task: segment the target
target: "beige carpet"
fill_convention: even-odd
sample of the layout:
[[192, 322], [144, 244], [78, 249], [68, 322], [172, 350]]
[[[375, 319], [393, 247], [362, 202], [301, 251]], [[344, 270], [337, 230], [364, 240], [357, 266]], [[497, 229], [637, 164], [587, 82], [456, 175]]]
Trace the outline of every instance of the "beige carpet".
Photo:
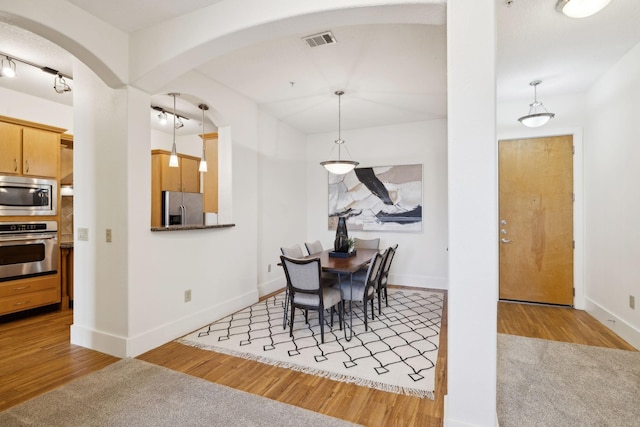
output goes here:
[[634, 352], [498, 334], [498, 400], [497, 408], [500, 427], [541, 427], [590, 427], [640, 427], [640, 352]]
[[47, 427], [128, 426], [266, 426], [333, 426], [337, 427], [354, 425], [344, 421], [216, 384], [135, 359], [124, 359], [99, 371], [84, 376], [50, 392], [0, 413], [0, 427], [39, 426]]

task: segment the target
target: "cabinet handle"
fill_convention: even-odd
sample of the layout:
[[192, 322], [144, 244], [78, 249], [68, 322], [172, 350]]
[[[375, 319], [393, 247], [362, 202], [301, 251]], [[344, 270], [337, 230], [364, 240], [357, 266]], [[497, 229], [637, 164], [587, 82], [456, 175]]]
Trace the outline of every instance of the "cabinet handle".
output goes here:
[[27, 301], [16, 303], [14, 303], [14, 306], [19, 306], [26, 305], [30, 303], [30, 300], [27, 300]]
[[30, 161], [26, 160], [26, 171], [28, 174], [29, 170], [29, 165], [30, 167], [29, 163], [29, 162]]
[[14, 172], [17, 172], [18, 168], [18, 165], [17, 158], [14, 158]]
[[30, 288], [30, 285], [28, 285], [24, 286], [15, 288], [12, 289], [15, 291], [17, 291], [26, 289]]

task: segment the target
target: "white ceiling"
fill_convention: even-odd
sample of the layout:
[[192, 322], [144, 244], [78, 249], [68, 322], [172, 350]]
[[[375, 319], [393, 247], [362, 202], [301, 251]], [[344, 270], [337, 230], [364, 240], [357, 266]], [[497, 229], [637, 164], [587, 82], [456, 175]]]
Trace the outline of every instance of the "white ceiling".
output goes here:
[[[301, 38], [310, 34], [292, 34], [230, 53], [197, 67], [198, 71], [256, 101], [262, 109], [305, 133], [327, 132], [337, 130], [337, 98], [333, 93], [340, 88], [345, 91], [342, 101], [342, 129], [370, 127], [446, 117], [446, 30], [444, 25], [362, 25], [330, 28], [337, 40], [336, 44], [309, 48]], [[498, 45], [497, 66], [497, 96], [499, 100], [530, 99], [533, 94], [528, 82], [538, 79], [543, 81], [538, 90], [539, 99], [585, 91], [606, 70], [640, 40], [640, 2], [636, 0], [614, 0], [599, 14], [583, 19], [570, 19], [555, 11], [556, 0], [515, 0], [511, 2], [496, 0]], [[222, 0], [192, 0], [185, 2], [170, 0], [68, 0], [126, 32], [133, 32]], [[0, 21], [0, 51], [71, 74], [71, 58], [66, 52], [39, 37]], [[0, 78], [1, 86], [66, 103], [71, 103], [71, 97], [58, 95], [52, 89], [53, 77], [36, 70], [31, 77], [43, 81], [39, 85], [19, 79]], [[171, 106], [171, 98], [162, 94], [152, 97], [152, 103]], [[192, 104], [190, 114], [200, 117], [200, 111]], [[192, 121], [197, 128], [201, 122]]]

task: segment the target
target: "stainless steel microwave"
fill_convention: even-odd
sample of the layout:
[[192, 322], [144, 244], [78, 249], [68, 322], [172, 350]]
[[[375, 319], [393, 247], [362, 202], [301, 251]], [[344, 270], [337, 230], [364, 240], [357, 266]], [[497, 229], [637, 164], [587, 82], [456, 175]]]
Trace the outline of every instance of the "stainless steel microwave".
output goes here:
[[30, 216], [34, 215], [45, 216], [54, 216], [57, 212], [57, 180], [11, 176], [0, 176], [0, 216]]

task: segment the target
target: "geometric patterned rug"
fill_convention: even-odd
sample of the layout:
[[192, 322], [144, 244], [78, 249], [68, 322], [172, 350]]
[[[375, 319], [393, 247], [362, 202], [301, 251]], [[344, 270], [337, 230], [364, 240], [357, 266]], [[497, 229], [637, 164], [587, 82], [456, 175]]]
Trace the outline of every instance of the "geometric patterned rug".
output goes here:
[[[178, 340], [184, 344], [324, 377], [390, 392], [434, 399], [435, 367], [439, 346], [439, 336], [444, 293], [435, 290], [388, 288], [389, 307], [382, 301], [382, 314], [378, 313], [375, 299], [375, 320], [371, 320], [371, 314], [369, 309], [368, 331], [364, 331], [362, 304], [353, 304], [353, 338], [348, 342], [345, 337], [349, 329], [340, 330], [337, 313], [334, 319], [334, 327], [330, 328], [330, 315], [325, 315], [325, 342], [321, 343], [317, 312], [309, 311], [309, 323], [305, 324], [303, 310], [296, 310], [293, 338], [289, 337], [289, 327], [283, 330], [284, 292], [280, 293], [215, 322]], [[344, 321], [349, 322], [348, 312]]]

